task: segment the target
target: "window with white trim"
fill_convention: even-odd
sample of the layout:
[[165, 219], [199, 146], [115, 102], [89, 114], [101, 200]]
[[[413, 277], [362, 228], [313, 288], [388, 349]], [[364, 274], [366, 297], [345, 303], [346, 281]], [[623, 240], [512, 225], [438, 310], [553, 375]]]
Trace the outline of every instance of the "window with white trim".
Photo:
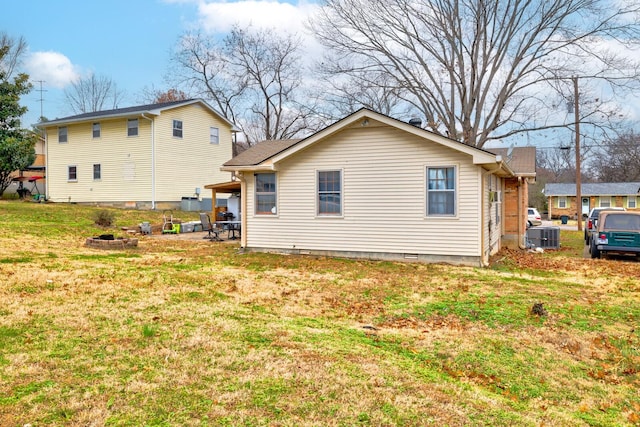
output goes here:
[[255, 213], [259, 215], [274, 215], [277, 213], [276, 196], [277, 196], [276, 189], [276, 173], [255, 173]]
[[427, 216], [456, 216], [456, 168], [453, 166], [445, 167], [427, 167]]
[[59, 143], [67, 143], [68, 141], [68, 130], [66, 126], [64, 126], [58, 128], [58, 139]]
[[219, 143], [219, 128], [215, 127], [210, 127], [210, 144], [213, 144], [218, 145]]
[[101, 180], [101, 164], [93, 164], [93, 179], [96, 180]]
[[92, 124], [92, 134], [93, 138], [100, 138], [101, 136], [101, 124], [98, 122]]
[[183, 122], [180, 120], [173, 120], [173, 136], [175, 137], [182, 138], [183, 136]]
[[138, 136], [138, 128], [139, 124], [138, 123], [138, 119], [128, 119], [127, 122], [127, 136]]
[[627, 208], [633, 209], [637, 208], [637, 197], [635, 196], [628, 196], [627, 199]]
[[77, 180], [77, 166], [75, 165], [69, 165], [68, 168], [68, 181], [76, 182]]
[[332, 170], [330, 171], [318, 171], [317, 178], [317, 211], [318, 215], [340, 216], [342, 213], [342, 175], [341, 170]]
[[601, 207], [611, 207], [611, 197], [609, 196], [600, 196], [599, 200], [600, 206]]
[[558, 208], [565, 209], [563, 208], [567, 208], [567, 200], [566, 196], [559, 196], [558, 199]]

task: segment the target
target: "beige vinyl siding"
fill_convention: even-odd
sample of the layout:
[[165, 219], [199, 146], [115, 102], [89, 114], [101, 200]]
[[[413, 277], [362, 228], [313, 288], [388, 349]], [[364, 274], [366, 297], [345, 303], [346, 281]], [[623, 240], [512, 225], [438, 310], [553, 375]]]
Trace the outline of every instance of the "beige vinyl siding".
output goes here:
[[[347, 129], [295, 155], [278, 165], [277, 178], [278, 215], [273, 216], [254, 215], [254, 177], [247, 176], [247, 247], [286, 249], [421, 254], [480, 257], [481, 253], [480, 219], [481, 169], [473, 165], [469, 156], [390, 127], [355, 127]], [[427, 166], [455, 166], [457, 175], [457, 215], [453, 217], [426, 217], [426, 170]], [[343, 170], [343, 217], [316, 216], [316, 182], [317, 170]]]
[[[195, 188], [201, 188], [201, 194], [205, 195], [204, 185], [229, 181], [231, 177], [229, 172], [223, 172], [219, 170], [221, 165], [232, 157], [232, 143], [229, 125], [223, 122], [200, 105], [196, 104], [165, 111], [156, 119], [155, 127], [156, 145], [156, 200], [161, 201], [179, 201], [183, 197], [194, 196]], [[181, 120], [183, 124], [183, 138], [173, 137], [173, 120]], [[220, 144], [210, 144], [210, 127], [219, 127]]]
[[[150, 200], [151, 188], [151, 163], [149, 154], [151, 145], [149, 121], [139, 120], [139, 134], [135, 137], [127, 137], [127, 118], [114, 120], [101, 121], [101, 138], [92, 138], [92, 122], [68, 125], [68, 142], [64, 144], [57, 143], [57, 131], [56, 127], [47, 129], [48, 149], [47, 168], [48, 198], [53, 201], [66, 202], [114, 202], [134, 200]], [[77, 165], [77, 182], [67, 182], [67, 165]], [[102, 178], [98, 181], [93, 181], [93, 164], [101, 164]], [[136, 172], [132, 178], [130, 173], [132, 169]]]

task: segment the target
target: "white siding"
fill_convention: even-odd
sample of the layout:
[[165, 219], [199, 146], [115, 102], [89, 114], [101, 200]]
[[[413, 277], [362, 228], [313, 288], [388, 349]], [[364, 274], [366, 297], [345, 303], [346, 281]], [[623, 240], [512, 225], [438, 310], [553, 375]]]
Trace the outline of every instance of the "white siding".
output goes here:
[[[277, 174], [278, 216], [262, 216], [254, 214], [253, 176], [247, 176], [247, 247], [292, 250], [308, 250], [416, 254], [431, 254], [465, 257], [481, 257], [481, 168], [472, 164], [469, 156], [390, 127], [351, 127], [280, 163]], [[455, 166], [457, 170], [457, 215], [453, 218], [426, 217], [426, 166]], [[316, 217], [316, 170], [342, 169], [343, 173], [343, 217]]]

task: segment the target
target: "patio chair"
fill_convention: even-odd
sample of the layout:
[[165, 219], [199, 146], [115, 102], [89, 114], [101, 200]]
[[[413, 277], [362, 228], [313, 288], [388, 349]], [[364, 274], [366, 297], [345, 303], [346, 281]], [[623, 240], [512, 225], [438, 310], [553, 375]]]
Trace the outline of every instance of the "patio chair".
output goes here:
[[208, 232], [207, 236], [203, 238], [217, 241], [222, 241], [219, 235], [220, 231], [210, 220], [210, 216], [205, 213], [200, 213], [200, 219], [202, 226], [202, 230]]

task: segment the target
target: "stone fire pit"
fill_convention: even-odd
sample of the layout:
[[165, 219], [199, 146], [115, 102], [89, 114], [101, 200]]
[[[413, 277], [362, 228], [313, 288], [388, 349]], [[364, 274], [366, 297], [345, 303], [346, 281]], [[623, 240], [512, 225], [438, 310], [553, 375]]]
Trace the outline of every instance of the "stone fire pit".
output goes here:
[[86, 247], [102, 249], [124, 249], [136, 247], [138, 246], [138, 238], [114, 238], [114, 236], [110, 234], [107, 234], [96, 237], [87, 238], [85, 244]]

